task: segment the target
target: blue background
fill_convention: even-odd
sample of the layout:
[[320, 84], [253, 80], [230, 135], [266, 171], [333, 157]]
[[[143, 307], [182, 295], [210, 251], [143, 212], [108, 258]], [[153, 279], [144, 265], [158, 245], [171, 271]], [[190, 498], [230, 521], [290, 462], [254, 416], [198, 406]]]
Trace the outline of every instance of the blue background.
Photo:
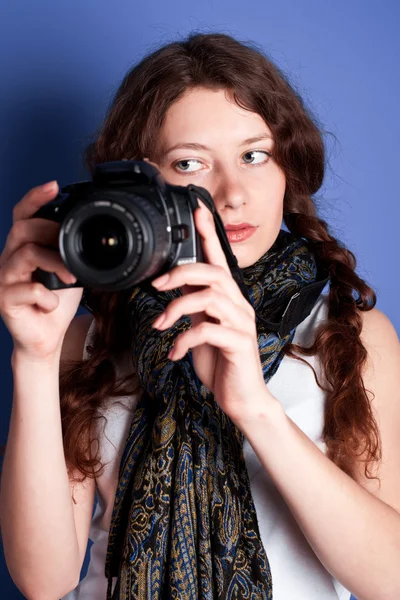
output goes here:
[[[398, 32], [400, 6], [396, 0], [375, 3], [358, 0], [281, 0], [272, 2], [268, 0], [205, 0], [194, 2], [151, 0], [145, 3], [124, 0], [14, 1], [0, 6], [0, 168], [1, 186], [0, 249], [4, 246], [12, 221], [12, 206], [33, 186], [55, 179], [62, 185], [88, 177], [81, 164], [81, 152], [99, 125], [114, 92], [128, 68], [148, 52], [193, 30], [225, 32], [260, 44], [289, 76], [326, 131], [330, 165], [319, 201], [321, 215], [330, 222], [333, 232], [358, 256], [358, 273], [374, 287], [378, 295], [377, 307], [385, 313], [400, 333], [398, 246], [399, 199], [398, 188], [400, 127], [398, 110], [400, 42]], [[0, 444], [6, 443], [12, 399], [11, 338], [2, 321], [0, 327], [1, 409]], [[2, 555], [0, 561], [0, 597], [11, 600], [22, 597], [11, 580]], [[87, 559], [81, 574], [86, 573]]]

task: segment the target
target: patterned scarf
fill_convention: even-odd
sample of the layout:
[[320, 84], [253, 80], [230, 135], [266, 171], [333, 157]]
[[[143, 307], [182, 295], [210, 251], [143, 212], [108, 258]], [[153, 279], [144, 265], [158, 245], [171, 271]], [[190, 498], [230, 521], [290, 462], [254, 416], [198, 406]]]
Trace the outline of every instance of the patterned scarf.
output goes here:
[[[253, 600], [272, 599], [272, 579], [267, 555], [262, 543], [243, 453], [243, 435], [219, 407], [211, 393], [196, 376], [190, 352], [176, 363], [166, 358], [176, 337], [190, 326], [190, 319], [185, 316], [167, 331], [152, 329], [152, 323], [172, 299], [181, 294], [179, 290], [149, 294], [136, 287], [131, 297], [133, 353], [140, 382], [144, 391], [135, 411], [122, 457], [108, 543], [105, 574], [108, 579], [107, 600], [233, 600], [247, 598]], [[302, 240], [282, 230], [272, 248], [253, 265], [243, 270], [244, 278], [255, 313], [275, 322], [281, 318], [283, 310], [294, 293], [317, 279], [317, 266], [313, 255]], [[266, 384], [276, 371], [283, 357], [282, 350], [294, 338], [295, 328], [284, 339], [266, 330], [259, 318], [257, 324], [259, 350]], [[118, 578], [112, 595], [112, 576]]]

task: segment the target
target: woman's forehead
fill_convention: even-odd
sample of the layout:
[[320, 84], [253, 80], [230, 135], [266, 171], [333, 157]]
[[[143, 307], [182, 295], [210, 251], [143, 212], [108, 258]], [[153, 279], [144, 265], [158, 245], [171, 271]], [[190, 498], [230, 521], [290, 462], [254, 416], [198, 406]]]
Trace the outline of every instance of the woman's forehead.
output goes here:
[[195, 88], [187, 92], [169, 108], [160, 132], [160, 149], [164, 155], [171, 147], [198, 144], [208, 148], [216, 144], [223, 143], [224, 139], [230, 143], [240, 145], [252, 139], [272, 138], [272, 134], [266, 123], [259, 114], [246, 110], [238, 105], [231, 94], [226, 90], [212, 90], [204, 88]]

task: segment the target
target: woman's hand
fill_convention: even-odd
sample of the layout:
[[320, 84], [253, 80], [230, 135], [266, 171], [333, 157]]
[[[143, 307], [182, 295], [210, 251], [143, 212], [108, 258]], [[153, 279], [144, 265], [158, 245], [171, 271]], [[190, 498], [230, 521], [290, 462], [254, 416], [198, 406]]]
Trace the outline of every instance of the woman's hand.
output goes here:
[[60, 354], [65, 333], [76, 313], [83, 294], [83, 288], [69, 288], [50, 291], [42, 284], [32, 280], [32, 274], [38, 267], [46, 271], [55, 272], [64, 283], [71, 284], [76, 282], [76, 278], [67, 268], [61, 258], [58, 247], [60, 224], [46, 219], [32, 217], [38, 209], [56, 197], [58, 190], [58, 184], [49, 184], [31, 189], [13, 209], [13, 224], [7, 238], [5, 246], [0, 256], [0, 313], [13, 339], [14, 349], [34, 360], [44, 360]]
[[234, 422], [256, 417], [275, 400], [266, 387], [263, 377], [259, 354], [254, 310], [243, 296], [230, 271], [216, 232], [212, 215], [201, 202], [201, 208], [195, 211], [194, 217], [197, 230], [201, 237], [203, 249], [207, 263], [198, 263], [180, 266], [153, 281], [152, 285], [159, 291], [165, 291], [181, 287], [184, 295], [173, 300], [153, 324], [156, 329], [163, 330], [171, 326], [184, 315], [190, 315], [192, 327], [177, 337], [175, 344], [168, 357], [174, 360], [179, 360], [191, 349], [195, 369], [198, 376], [203, 383], [214, 395], [220, 407]]

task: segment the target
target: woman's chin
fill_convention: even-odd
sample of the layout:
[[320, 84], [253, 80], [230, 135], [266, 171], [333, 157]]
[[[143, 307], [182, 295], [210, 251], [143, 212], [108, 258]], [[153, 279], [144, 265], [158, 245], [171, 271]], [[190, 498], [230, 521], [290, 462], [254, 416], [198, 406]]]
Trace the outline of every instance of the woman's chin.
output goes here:
[[233, 254], [235, 255], [238, 262], [238, 266], [242, 269], [249, 267], [256, 263], [259, 258], [265, 253], [258, 253], [252, 252], [236, 249], [234, 246], [232, 249]]
[[245, 247], [245, 244], [231, 244], [231, 249], [236, 258], [238, 262], [238, 266], [242, 269], [246, 268], [254, 264], [267, 252], [269, 248], [261, 248], [263, 249]]

